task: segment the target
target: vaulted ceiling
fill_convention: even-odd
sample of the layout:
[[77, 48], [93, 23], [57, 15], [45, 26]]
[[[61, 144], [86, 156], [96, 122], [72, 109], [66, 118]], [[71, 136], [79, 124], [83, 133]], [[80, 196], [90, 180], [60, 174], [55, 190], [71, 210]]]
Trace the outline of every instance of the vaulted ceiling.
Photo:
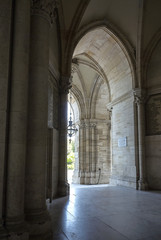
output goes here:
[[133, 68], [139, 68], [140, 59], [144, 56], [149, 45], [155, 35], [159, 31], [159, 27], [161, 24], [160, 11], [161, 13], [161, 0], [133, 0], [67, 0], [61, 0], [61, 11], [60, 24], [64, 41], [62, 44], [64, 65], [66, 66], [71, 54], [72, 64], [73, 88], [77, 89], [81, 94], [86, 108], [90, 107], [90, 103], [98, 82], [102, 81], [106, 82], [109, 99], [109, 101], [115, 100], [132, 89], [138, 86], [138, 83], [134, 81]]
[[62, 7], [65, 26], [64, 27], [66, 32], [69, 34], [70, 31], [79, 31], [82, 27], [87, 25], [95, 20], [101, 20], [105, 19], [116, 26], [127, 38], [132, 45], [136, 48], [138, 39], [142, 36], [143, 42], [143, 48], [145, 49], [150, 41], [154, 35], [158, 30], [161, 24], [160, 12], [161, 10], [161, 1], [159, 0], [112, 0], [62, 0]]

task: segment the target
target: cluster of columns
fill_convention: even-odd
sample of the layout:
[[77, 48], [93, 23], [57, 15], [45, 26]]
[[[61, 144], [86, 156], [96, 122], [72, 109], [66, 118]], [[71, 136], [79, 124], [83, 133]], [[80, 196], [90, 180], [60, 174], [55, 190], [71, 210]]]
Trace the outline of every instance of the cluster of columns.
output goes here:
[[[6, 139], [6, 156], [4, 156], [4, 172], [1, 177], [1, 184], [4, 190], [2, 193], [3, 197], [0, 200], [0, 238], [5, 239], [21, 239], [26, 240], [35, 236], [42, 235], [39, 239], [43, 239], [43, 234], [46, 238], [51, 236], [51, 222], [46, 207], [46, 170], [47, 123], [48, 97], [48, 77], [49, 55], [49, 34], [50, 24], [55, 16], [55, 1], [37, 1], [15, 0], [12, 6], [13, 10], [13, 24], [11, 34], [13, 36], [10, 58], [11, 65], [10, 70], [10, 83], [8, 94], [8, 130]], [[59, 184], [62, 192], [62, 185], [65, 185], [64, 174], [62, 170], [66, 168], [63, 157], [64, 152], [60, 154], [60, 159]], [[67, 94], [61, 94], [61, 106], [67, 105]], [[66, 142], [64, 134], [62, 129], [60, 136], [60, 141]], [[63, 119], [59, 127], [65, 126], [66, 123]], [[67, 116], [66, 112], [62, 109], [62, 117]], [[64, 143], [63, 148], [65, 152], [66, 147]]]
[[83, 119], [79, 125], [79, 170], [78, 175], [79, 183], [82, 184], [96, 184], [98, 172], [96, 168], [97, 164], [96, 153], [97, 155], [96, 146], [96, 123], [92, 122], [91, 123], [89, 119], [85, 119], [84, 121]]

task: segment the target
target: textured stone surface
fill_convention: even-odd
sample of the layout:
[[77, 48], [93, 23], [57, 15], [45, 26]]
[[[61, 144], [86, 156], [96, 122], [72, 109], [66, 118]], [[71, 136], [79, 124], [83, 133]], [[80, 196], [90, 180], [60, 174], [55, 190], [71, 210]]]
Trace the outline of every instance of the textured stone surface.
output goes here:
[[161, 136], [160, 135], [157, 135], [153, 136], [147, 136], [146, 139], [146, 160], [147, 178], [150, 190], [151, 189], [160, 189], [161, 187], [161, 177], [160, 173], [161, 161], [160, 155], [161, 157], [161, 143], [160, 145], [161, 140]]
[[5, 143], [6, 135], [6, 128], [7, 114], [6, 112], [8, 104], [7, 100], [8, 92], [8, 87], [9, 67], [9, 58], [10, 38], [11, 18], [11, 2], [9, 1], [4, 1], [6, 2], [1, 1], [0, 6], [0, 8], [4, 10], [2, 12], [1, 10], [0, 19], [0, 221], [1, 223], [2, 215], [2, 203], [3, 199], [4, 173], [4, 167], [6, 152], [5, 153], [6, 145], [6, 141]]
[[148, 96], [148, 100], [146, 103], [146, 118], [147, 122], [146, 127], [146, 135], [150, 135], [151, 136], [146, 136], [146, 166], [148, 183], [150, 188], [155, 189], [161, 189], [161, 176], [159, 170], [159, 169], [161, 165], [161, 151], [160, 147], [161, 131], [161, 127], [160, 123], [161, 119], [161, 79], [160, 75], [161, 67], [161, 42], [160, 40], [158, 44], [156, 47], [153, 52], [149, 65], [147, 77]]
[[[76, 103], [76, 99], [73, 103], [72, 106], [74, 113], [75, 118], [78, 123], [79, 127], [79, 131], [76, 135], [76, 156], [75, 169], [73, 179], [75, 183], [89, 184], [102, 183], [108, 183], [111, 172], [110, 140], [109, 114], [106, 106], [108, 102], [109, 97], [108, 90], [106, 83], [102, 81], [102, 82], [99, 86], [94, 88], [92, 97], [90, 96], [93, 86], [93, 82], [92, 75], [95, 80], [95, 75], [89, 74], [91, 78], [88, 84], [85, 81], [84, 83], [88, 92], [88, 94], [85, 99], [86, 103], [86, 106], [88, 106], [88, 100], [87, 96], [91, 97], [91, 108], [90, 110], [91, 114], [91, 118], [80, 121], [79, 117], [83, 115], [81, 111], [78, 114], [78, 110], [84, 109], [83, 108], [82, 104], [78, 109], [78, 105]], [[76, 83], [74, 77], [73, 81]]]
[[148, 100], [145, 107], [146, 109], [146, 134], [149, 135], [161, 135], [161, 93], [159, 94], [151, 95]]
[[[117, 104], [117, 105], [113, 106], [112, 115], [112, 131], [111, 135], [112, 147], [112, 181], [116, 181], [116, 183], [122, 185], [131, 186], [136, 187], [136, 176], [135, 155], [135, 148], [134, 127], [134, 115], [133, 102], [133, 98], [129, 98], [124, 101]], [[118, 140], [124, 137], [128, 138], [127, 139], [127, 146], [119, 147], [118, 144]]]
[[[161, 189], [161, 177], [160, 170], [161, 164], [160, 129], [161, 115], [160, 111], [161, 77], [161, 20], [160, 16], [161, 8], [161, 1], [142, 1], [138, 0], [131, 2], [127, 0], [118, 1], [104, 0], [81, 1], [77, 0], [64, 1], [42, 0], [13, 0], [0, 1], [0, 152], [0, 238], [28, 240], [30, 231], [30, 240], [43, 239], [50, 235], [50, 220], [46, 210], [46, 198], [52, 199], [58, 193], [64, 197], [68, 192], [66, 161], [67, 154], [66, 143], [67, 94], [71, 85], [71, 70], [73, 77], [73, 86], [72, 93], [76, 100], [73, 106], [75, 110], [75, 121], [81, 125], [76, 137], [76, 160], [74, 181], [85, 184], [110, 183], [133, 187], [144, 191], [147, 181], [151, 189]], [[161, 209], [154, 207], [160, 204], [150, 195], [151, 202], [147, 200], [149, 195], [145, 193], [145, 198], [141, 200], [139, 194], [131, 194], [129, 198], [125, 189], [122, 195], [118, 195], [113, 192], [97, 194], [99, 201], [98, 207], [95, 201], [96, 195], [91, 200], [87, 199], [80, 211], [73, 211], [66, 197], [70, 210], [66, 216], [71, 220], [74, 217], [89, 217], [73, 224], [68, 221], [61, 227], [66, 234], [54, 235], [55, 239], [67, 238], [94, 239], [99, 239], [102, 232], [109, 238], [124, 239], [160, 239], [160, 233], [153, 223], [159, 226], [160, 220], [156, 213]], [[62, 216], [61, 211], [65, 205], [62, 198], [62, 204], [58, 210], [54, 204], [55, 211], [56, 225]], [[103, 196], [109, 202], [100, 210]], [[90, 230], [93, 222], [95, 231], [92, 237]], [[25, 219], [28, 223], [27, 228], [21, 228]], [[77, 226], [81, 226], [84, 231], [76, 232]], [[50, 142], [47, 138], [47, 126], [49, 128]], [[11, 235], [7, 237], [3, 225]], [[46, 88], [50, 80], [51, 88]], [[148, 213], [148, 222], [144, 220]], [[27, 144], [26, 141], [26, 127], [27, 129]], [[92, 204], [96, 210], [91, 209]], [[103, 217], [99, 220], [101, 213]], [[116, 202], [117, 197], [120, 202]]]

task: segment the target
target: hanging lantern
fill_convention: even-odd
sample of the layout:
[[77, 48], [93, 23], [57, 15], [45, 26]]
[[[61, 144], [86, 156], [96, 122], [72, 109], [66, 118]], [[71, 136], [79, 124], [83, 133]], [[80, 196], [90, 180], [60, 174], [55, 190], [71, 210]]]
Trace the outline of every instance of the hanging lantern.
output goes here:
[[70, 105], [69, 103], [70, 107], [70, 113], [67, 129], [67, 133], [69, 137], [69, 143], [71, 143], [71, 139], [75, 134], [78, 130], [77, 129], [75, 126], [75, 124], [73, 122], [72, 115], [71, 102], [72, 98], [70, 94]]

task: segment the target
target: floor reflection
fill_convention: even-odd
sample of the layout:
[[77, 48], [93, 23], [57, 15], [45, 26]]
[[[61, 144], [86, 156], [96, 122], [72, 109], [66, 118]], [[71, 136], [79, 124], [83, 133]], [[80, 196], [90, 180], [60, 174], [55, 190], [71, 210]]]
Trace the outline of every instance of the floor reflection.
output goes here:
[[53, 240], [105, 240], [110, 239], [115, 240], [124, 240], [131, 239], [129, 240], [144, 239], [149, 240], [153, 239], [157, 240], [161, 240], [161, 196], [160, 192], [145, 192], [123, 187], [117, 187], [106, 185], [89, 185], [87, 186], [83, 185], [71, 184], [70, 189], [70, 196], [53, 200], [51, 204], [48, 204], [48, 208], [52, 219], [53, 233]]

